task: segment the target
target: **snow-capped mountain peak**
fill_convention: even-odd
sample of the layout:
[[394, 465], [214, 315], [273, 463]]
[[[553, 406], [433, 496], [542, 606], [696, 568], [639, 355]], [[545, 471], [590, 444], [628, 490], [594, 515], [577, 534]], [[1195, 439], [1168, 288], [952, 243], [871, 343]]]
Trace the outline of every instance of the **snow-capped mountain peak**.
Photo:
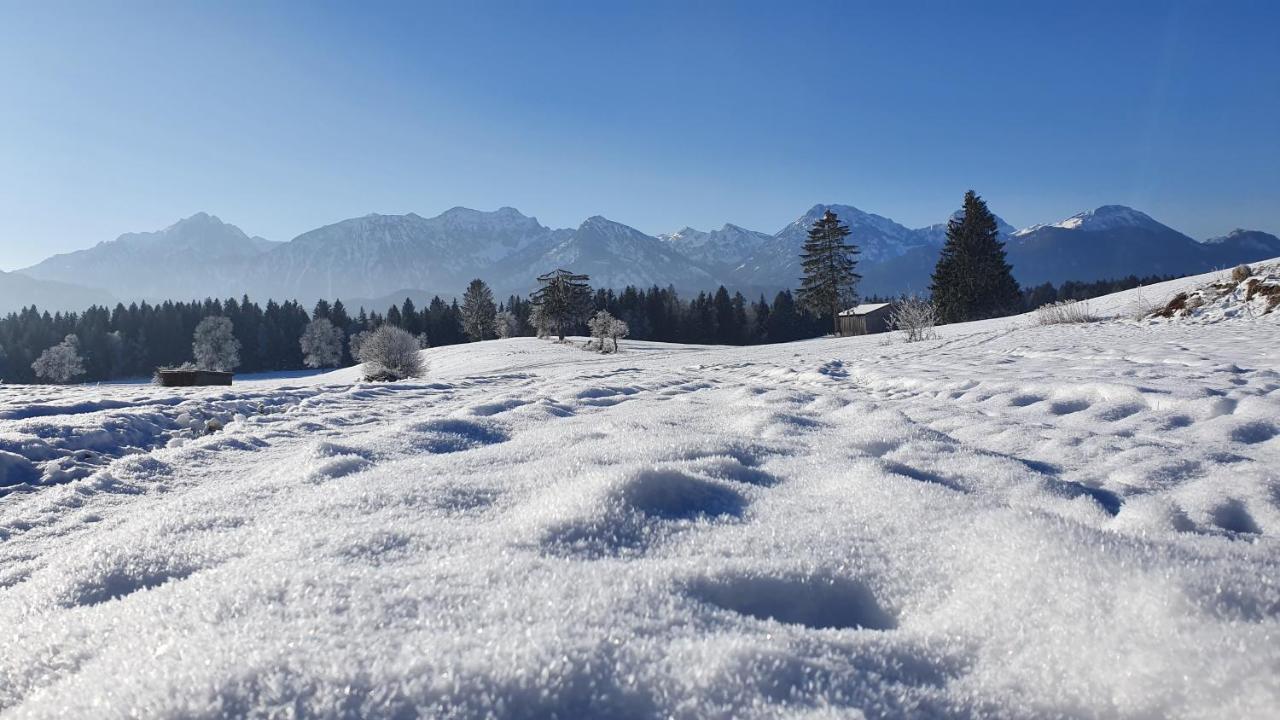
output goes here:
[[1122, 205], [1104, 205], [1093, 210], [1080, 212], [1064, 220], [1047, 225], [1043, 224], [1034, 225], [1015, 232], [1014, 236], [1025, 236], [1046, 227], [1052, 227], [1089, 232], [1099, 232], [1113, 230], [1120, 228], [1143, 228], [1151, 230], [1166, 230], [1168, 228], [1141, 211]]

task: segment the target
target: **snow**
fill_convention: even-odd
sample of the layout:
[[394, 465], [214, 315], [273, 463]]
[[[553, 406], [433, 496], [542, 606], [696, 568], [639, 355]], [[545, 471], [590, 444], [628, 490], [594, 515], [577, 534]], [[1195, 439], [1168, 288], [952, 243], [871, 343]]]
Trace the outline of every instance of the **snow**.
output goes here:
[[[358, 369], [202, 390], [113, 385], [2, 389], [0, 470], [27, 478], [0, 499], [0, 710], [7, 716], [626, 717], [1266, 717], [1280, 704], [1280, 311], [1132, 320], [1133, 309], [1222, 281], [1220, 272], [1090, 301], [1096, 324], [1036, 326], [1033, 315], [938, 328], [938, 339], [908, 345], [873, 335], [742, 349], [624, 341], [617, 356], [526, 338], [428, 350], [429, 378], [393, 384], [360, 384]], [[220, 432], [196, 431], [211, 419], [226, 420]]]
[[860, 304], [850, 309], [841, 312], [840, 315], [844, 316], [853, 315], [865, 315], [887, 306], [892, 303], [873, 303], [869, 304]]
[[[1062, 221], [1048, 225], [1050, 227], [1088, 231], [1103, 231], [1126, 227], [1140, 227], [1157, 230], [1166, 230], [1166, 228], [1145, 213], [1126, 206], [1116, 205], [1106, 205], [1090, 211], [1084, 211]], [[1047, 226], [1042, 224], [1038, 224], [1014, 232], [1012, 236], [1017, 237], [1028, 235]]]

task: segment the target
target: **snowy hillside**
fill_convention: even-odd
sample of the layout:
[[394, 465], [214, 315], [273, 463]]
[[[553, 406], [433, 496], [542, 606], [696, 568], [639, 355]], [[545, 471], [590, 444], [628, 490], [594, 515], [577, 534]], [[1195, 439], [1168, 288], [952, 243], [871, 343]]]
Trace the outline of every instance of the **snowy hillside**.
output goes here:
[[[1243, 294], [1212, 290], [1220, 272], [1090, 301], [1100, 322], [1039, 327], [1032, 315], [942, 328], [937, 339], [908, 345], [877, 336], [744, 348], [627, 343], [611, 357], [529, 338], [424, 350], [432, 371], [417, 383], [361, 384], [357, 369], [191, 390], [126, 385], [0, 390], [0, 546], [0, 711], [11, 717], [412, 717], [953, 717], [1269, 717], [1280, 698], [1280, 312], [1242, 312]], [[1186, 317], [1129, 319], [1143, 309], [1200, 292], [1223, 310]]]

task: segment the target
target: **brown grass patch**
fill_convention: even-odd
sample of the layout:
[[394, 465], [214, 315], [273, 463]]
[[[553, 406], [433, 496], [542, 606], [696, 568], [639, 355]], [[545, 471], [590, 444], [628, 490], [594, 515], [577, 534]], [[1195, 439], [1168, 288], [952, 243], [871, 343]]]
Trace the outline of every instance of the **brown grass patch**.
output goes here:
[[1269, 313], [1280, 305], [1280, 285], [1264, 284], [1256, 278], [1250, 280], [1247, 285], [1246, 301], [1250, 301], [1255, 297], [1261, 297], [1267, 299], [1267, 308], [1264, 312]]
[[1185, 310], [1187, 306], [1188, 294], [1184, 292], [1178, 294], [1174, 297], [1161, 309], [1155, 312], [1155, 316], [1167, 318], [1172, 318], [1176, 314]]

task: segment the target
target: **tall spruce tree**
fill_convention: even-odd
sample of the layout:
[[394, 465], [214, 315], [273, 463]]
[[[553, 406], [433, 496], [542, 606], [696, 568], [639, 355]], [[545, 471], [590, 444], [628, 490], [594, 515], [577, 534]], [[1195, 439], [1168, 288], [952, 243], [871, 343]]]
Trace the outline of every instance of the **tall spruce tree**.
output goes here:
[[564, 340], [566, 334], [584, 322], [592, 309], [592, 291], [587, 282], [589, 276], [559, 269], [536, 278], [541, 286], [532, 296], [532, 302], [538, 309], [542, 317], [556, 333], [560, 340]]
[[835, 213], [827, 210], [809, 231], [801, 254], [804, 276], [797, 294], [797, 303], [818, 315], [830, 313], [834, 333], [838, 334], [839, 326], [838, 315], [844, 304], [851, 303], [856, 297], [856, 285], [861, 276], [855, 272], [858, 250], [854, 245], [844, 242], [850, 233], [849, 227], [841, 223]]
[[982, 199], [971, 190], [965, 194], [962, 214], [949, 220], [946, 241], [932, 277], [931, 297], [937, 308], [939, 321], [945, 323], [960, 322], [1002, 316], [1018, 311], [1022, 304], [1020, 289], [1006, 260], [1004, 245], [999, 239], [996, 219]]
[[471, 281], [464, 294], [461, 310], [463, 329], [468, 338], [473, 341], [487, 340], [497, 336], [494, 321], [497, 311], [491, 290], [483, 280], [478, 278]]

